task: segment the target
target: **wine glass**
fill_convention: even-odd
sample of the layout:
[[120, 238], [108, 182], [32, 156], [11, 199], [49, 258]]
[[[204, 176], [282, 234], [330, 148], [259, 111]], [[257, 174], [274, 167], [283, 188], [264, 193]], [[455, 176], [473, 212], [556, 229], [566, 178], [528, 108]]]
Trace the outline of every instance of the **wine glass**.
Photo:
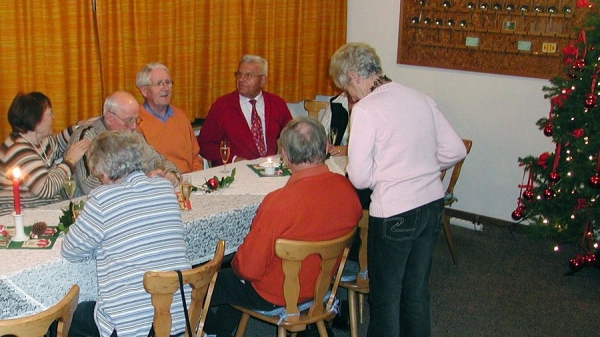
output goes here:
[[337, 129], [335, 128], [330, 128], [329, 134], [328, 135], [328, 139], [331, 146], [333, 146], [334, 145], [337, 138]]
[[73, 210], [72, 208], [73, 216], [73, 220], [75, 220], [81, 212], [83, 210], [85, 202], [84, 200], [80, 200], [73, 203]]
[[229, 159], [230, 155], [230, 142], [227, 140], [222, 140], [220, 143], [220, 153], [222, 161], [224, 165], [224, 167], [221, 173], [229, 173], [229, 172], [226, 168], [226, 164]]
[[180, 187], [181, 196], [182, 196], [184, 204], [184, 210], [189, 210], [190, 208], [188, 207], [190, 195], [191, 195], [192, 187], [192, 181], [190, 176], [184, 175], [186, 176], [182, 176]]
[[76, 182], [72, 176], [67, 177], [63, 182], [63, 186], [65, 193], [69, 200], [70, 201], [71, 201], [74, 195], [76, 188], [77, 187]]

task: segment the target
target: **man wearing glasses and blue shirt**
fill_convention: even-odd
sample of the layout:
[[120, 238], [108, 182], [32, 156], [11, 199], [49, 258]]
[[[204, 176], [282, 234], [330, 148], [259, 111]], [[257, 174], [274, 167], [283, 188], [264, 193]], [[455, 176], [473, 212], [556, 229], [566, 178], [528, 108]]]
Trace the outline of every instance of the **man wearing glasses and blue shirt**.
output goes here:
[[285, 101], [280, 97], [262, 90], [266, 82], [268, 71], [268, 63], [264, 58], [254, 55], [244, 55], [240, 61], [238, 69], [234, 74], [236, 83], [236, 90], [217, 99], [211, 107], [198, 137], [198, 142], [202, 156], [216, 165], [222, 165], [219, 149], [221, 140], [230, 140], [231, 150], [230, 162], [260, 158], [277, 154], [277, 144], [281, 131], [292, 118], [291, 114]]
[[199, 155], [199, 149], [193, 129], [187, 116], [182, 109], [170, 104], [172, 93], [173, 81], [170, 77], [167, 67], [160, 63], [149, 63], [136, 74], [136, 84], [145, 101], [140, 108], [140, 116], [141, 120], [136, 129], [145, 136], [146, 141], [167, 159], [175, 164], [181, 173], [186, 173], [204, 169], [203, 159]]

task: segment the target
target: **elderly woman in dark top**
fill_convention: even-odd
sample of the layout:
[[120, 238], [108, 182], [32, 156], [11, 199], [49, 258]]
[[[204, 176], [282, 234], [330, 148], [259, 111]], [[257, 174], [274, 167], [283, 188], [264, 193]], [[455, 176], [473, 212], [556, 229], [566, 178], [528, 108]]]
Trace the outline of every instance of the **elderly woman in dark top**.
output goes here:
[[54, 116], [50, 99], [41, 92], [32, 92], [27, 94], [18, 93], [9, 107], [8, 118], [12, 131], [0, 148], [0, 198], [2, 202], [0, 208], [0, 214], [8, 214], [12, 205], [12, 184], [13, 170], [18, 167], [21, 172], [21, 200], [24, 207], [33, 207], [58, 201], [64, 180], [72, 175], [74, 170], [74, 165], [83, 156], [89, 145], [89, 140], [80, 141], [66, 152], [66, 148], [73, 128], [72, 126], [54, 136], [52, 127]]

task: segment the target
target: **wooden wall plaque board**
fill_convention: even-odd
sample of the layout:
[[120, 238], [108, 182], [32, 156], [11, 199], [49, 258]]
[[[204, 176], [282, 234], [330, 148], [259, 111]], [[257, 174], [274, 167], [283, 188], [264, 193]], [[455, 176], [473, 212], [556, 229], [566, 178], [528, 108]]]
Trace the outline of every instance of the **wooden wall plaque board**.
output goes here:
[[516, 0], [403, 0], [401, 5], [397, 62], [403, 64], [547, 79], [564, 74], [562, 48], [576, 41], [586, 11], [577, 9], [574, 0], [535, 0], [530, 1]]

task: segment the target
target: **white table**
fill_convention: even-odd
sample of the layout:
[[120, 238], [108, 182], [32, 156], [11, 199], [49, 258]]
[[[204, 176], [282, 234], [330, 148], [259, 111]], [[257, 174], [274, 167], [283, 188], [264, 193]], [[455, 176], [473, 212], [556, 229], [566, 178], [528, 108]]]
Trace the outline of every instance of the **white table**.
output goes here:
[[[265, 195], [274, 190], [284, 186], [289, 178], [284, 176], [260, 177], [246, 165], [264, 162], [264, 158], [252, 161], [245, 161], [227, 165], [228, 170], [236, 168], [235, 180], [229, 187], [210, 193], [194, 192], [191, 197], [192, 211], [182, 211], [182, 216], [186, 229], [187, 256], [192, 264], [197, 264], [211, 259], [218, 239], [226, 240], [226, 253], [235, 252], [245, 236], [258, 207]], [[31, 250], [17, 249], [12, 250], [0, 249], [0, 319], [25, 316], [44, 310], [58, 302], [68, 291], [73, 284], [79, 284], [81, 291], [79, 301], [95, 300], [97, 296], [97, 284], [95, 260], [79, 263], [71, 263], [61, 258], [62, 237], [58, 237], [52, 249]], [[37, 221], [44, 221], [52, 226], [56, 224], [61, 213], [60, 208], [67, 206], [68, 201], [32, 209], [24, 209], [24, 225], [29, 226]], [[191, 173], [193, 185], [200, 185], [213, 176], [222, 177], [231, 173], [221, 173], [222, 167], [216, 167], [207, 170]], [[345, 157], [336, 157], [327, 161], [331, 171], [344, 174], [347, 161]], [[13, 221], [11, 216], [1, 216], [0, 224], [12, 226]], [[273, 157], [273, 161], [278, 161], [278, 157]]]

